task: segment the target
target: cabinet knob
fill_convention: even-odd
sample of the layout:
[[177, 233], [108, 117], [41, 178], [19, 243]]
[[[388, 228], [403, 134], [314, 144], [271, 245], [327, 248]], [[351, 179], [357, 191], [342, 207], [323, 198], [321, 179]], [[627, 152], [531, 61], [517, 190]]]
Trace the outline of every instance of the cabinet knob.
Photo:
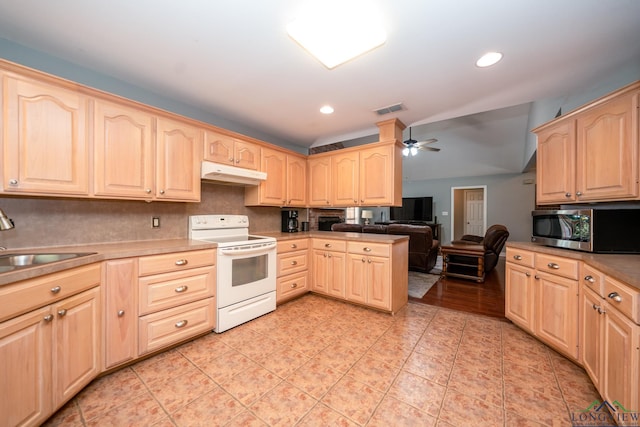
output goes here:
[[364, 263], [365, 262], [365, 258], [364, 257], [360, 260]]
[[370, 263], [372, 262], [371, 259], [368, 259], [367, 262]]
[[327, 257], [327, 253], [324, 253], [323, 257], [324, 255], [325, 259]]
[[43, 320], [46, 322], [51, 322], [53, 319], [53, 315], [49, 314], [49, 315], [44, 316]]
[[565, 193], [565, 197], [567, 198], [571, 198], [572, 194], [570, 192], [566, 192], [568, 193]]
[[333, 246], [329, 243], [326, 243], [324, 246], [327, 248], [331, 248]]
[[175, 260], [175, 265], [179, 266], [183, 266], [188, 264], [188, 260], [184, 259], [180, 259], [176, 261]]
[[10, 185], [14, 186], [18, 184], [18, 181], [15, 179], [10, 179], [9, 182]]
[[329, 258], [333, 257], [332, 256], [329, 252], [328, 257]]
[[125, 315], [125, 311], [124, 310], [120, 310], [117, 312], [117, 316], [119, 317], [123, 317]]
[[549, 263], [548, 262], [547, 267], [551, 269], [556, 269], [556, 270], [560, 268], [560, 266], [558, 264], [554, 263]]
[[166, 194], [165, 193], [165, 190], [161, 190], [158, 192], [162, 195]]
[[153, 191], [149, 188], [148, 188], [144, 190], [146, 191], [145, 192], [148, 194], [149, 194]]
[[295, 265], [294, 266], [298, 264], [297, 261], [293, 260], [292, 262], [291, 260], [291, 265]]
[[353, 199], [354, 204], [357, 204], [357, 199]]
[[291, 248], [293, 249], [297, 248], [297, 244], [291, 244]]
[[537, 280], [538, 280], [541, 278], [537, 275], [536, 275], [533, 277]]
[[364, 247], [363, 250], [366, 252], [371, 252], [372, 249], [368, 247]]
[[61, 290], [61, 286], [56, 286], [50, 289], [50, 290], [52, 294], [58, 294]]
[[622, 302], [622, 297], [616, 292], [612, 292], [608, 294], [608, 298], [612, 299], [614, 301], [619, 303]]
[[234, 160], [234, 158], [233, 157], [229, 157], [228, 161], [229, 159], [229, 162], [233, 162]]
[[578, 197], [582, 196], [582, 194], [579, 190], [578, 192], [577, 190], [576, 195]]
[[175, 288], [175, 292], [178, 293], [182, 293], [188, 290], [188, 286], [184, 285]]
[[584, 277], [584, 280], [593, 284], [594, 282], [595, 284], [595, 279], [590, 275], [588, 275]]
[[522, 256], [520, 255], [514, 255], [513, 257], [514, 259], [520, 261], [518, 260], [522, 260]]
[[532, 276], [531, 275], [531, 273], [527, 272], [524, 274], [528, 277]]
[[65, 309], [60, 309], [57, 313], [60, 317], [64, 317], [67, 313], [67, 310]]
[[176, 328], [181, 328], [185, 327], [188, 323], [188, 320], [182, 320], [174, 324]]
[[292, 288], [297, 288], [298, 284], [297, 286], [297, 283], [294, 283], [289, 286]]
[[239, 164], [240, 163], [240, 159], [238, 159], [234, 161], [236, 162], [234, 163]]

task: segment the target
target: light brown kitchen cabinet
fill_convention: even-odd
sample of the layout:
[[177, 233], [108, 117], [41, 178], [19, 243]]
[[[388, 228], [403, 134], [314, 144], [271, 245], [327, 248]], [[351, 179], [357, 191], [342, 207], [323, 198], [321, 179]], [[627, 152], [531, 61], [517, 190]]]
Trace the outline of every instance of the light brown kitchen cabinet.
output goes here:
[[321, 157], [312, 157], [307, 160], [308, 174], [308, 205], [312, 207], [323, 207], [330, 206], [332, 202], [331, 175], [331, 157], [327, 156]]
[[580, 340], [581, 344], [580, 349], [580, 357], [582, 365], [589, 376], [592, 382], [597, 389], [601, 389], [602, 365], [603, 321], [603, 316], [605, 309], [602, 297], [587, 287], [583, 285], [582, 289], [581, 304], [582, 315], [580, 329], [581, 333]]
[[250, 206], [306, 206], [306, 157], [286, 153], [282, 151], [263, 147], [261, 151], [261, 171], [267, 173], [267, 179], [258, 185], [245, 188], [245, 205]]
[[7, 72], [2, 74], [3, 94], [2, 114], [4, 155], [2, 164], [3, 192], [21, 194], [85, 197], [89, 195], [89, 148], [88, 127], [88, 98], [84, 95], [58, 85]]
[[534, 253], [518, 249], [507, 248], [506, 253], [506, 258], [505, 275], [506, 279], [505, 292], [505, 316], [520, 327], [530, 332], [534, 332], [534, 314], [535, 310], [534, 301], [535, 296], [534, 269]]
[[137, 299], [136, 284], [138, 275], [137, 268], [138, 263], [134, 257], [107, 261], [103, 263], [103, 284], [102, 288], [104, 304], [104, 346], [103, 371], [133, 360], [137, 357], [137, 344], [138, 340], [137, 327], [138, 318], [137, 309]]
[[258, 170], [260, 166], [260, 146], [256, 144], [234, 137], [224, 134], [207, 130], [205, 133], [205, 141], [204, 160], [255, 170]]
[[200, 165], [202, 158], [202, 130], [178, 120], [158, 116], [156, 123], [156, 185], [154, 197], [159, 200], [184, 201], [200, 202]]
[[625, 200], [636, 199], [640, 196], [638, 167], [639, 159], [639, 117], [640, 82], [636, 82], [537, 128], [532, 131], [538, 135], [537, 170], [537, 203], [542, 204]]
[[99, 99], [96, 99], [94, 107], [94, 194], [99, 197], [108, 197], [140, 199], [150, 199], [154, 196], [155, 184], [155, 146], [153, 137], [155, 126], [155, 119], [150, 113], [137, 109]]
[[389, 274], [390, 270], [389, 259], [382, 257], [359, 255], [348, 253], [347, 272], [346, 299], [355, 302], [377, 307], [382, 309], [389, 310], [390, 300], [390, 287]]
[[277, 277], [276, 300], [278, 304], [303, 294], [309, 291], [308, 283], [309, 265], [310, 254], [308, 250], [309, 244], [309, 238], [280, 241], [277, 245]]
[[333, 196], [332, 201], [332, 205], [337, 206], [354, 206], [359, 205], [360, 164], [359, 159], [359, 153], [356, 151], [338, 153], [331, 155], [332, 189]]
[[321, 293], [343, 299], [345, 298], [346, 248], [346, 241], [340, 240], [313, 238], [312, 241], [313, 254], [312, 263], [312, 291]]
[[[100, 370], [100, 313], [100, 289], [95, 287], [0, 323], [0, 358], [3, 362], [0, 390], [3, 398], [0, 402], [1, 413], [0, 426], [37, 425], [41, 423], [99, 374]], [[99, 284], [99, 275], [93, 285]]]

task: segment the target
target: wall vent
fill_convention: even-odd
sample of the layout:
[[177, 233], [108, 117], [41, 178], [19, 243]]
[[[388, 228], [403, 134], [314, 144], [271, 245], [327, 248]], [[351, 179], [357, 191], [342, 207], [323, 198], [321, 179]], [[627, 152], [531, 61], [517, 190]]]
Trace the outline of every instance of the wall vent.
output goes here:
[[389, 106], [383, 107], [375, 110], [373, 111], [379, 115], [383, 115], [398, 111], [405, 110], [405, 106], [401, 103], [397, 103]]

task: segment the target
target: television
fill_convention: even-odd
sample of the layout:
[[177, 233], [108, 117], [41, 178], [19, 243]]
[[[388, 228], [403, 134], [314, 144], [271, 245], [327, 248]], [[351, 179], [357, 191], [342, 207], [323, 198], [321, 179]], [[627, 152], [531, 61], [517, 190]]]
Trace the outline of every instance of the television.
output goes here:
[[430, 197], [410, 197], [402, 199], [402, 207], [390, 207], [390, 221], [416, 221], [433, 222], [433, 198], [429, 196]]

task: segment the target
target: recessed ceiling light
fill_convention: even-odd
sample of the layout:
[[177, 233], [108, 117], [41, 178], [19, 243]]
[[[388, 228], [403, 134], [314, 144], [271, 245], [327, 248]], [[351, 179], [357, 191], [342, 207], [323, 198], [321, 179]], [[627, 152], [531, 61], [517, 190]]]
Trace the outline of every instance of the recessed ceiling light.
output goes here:
[[329, 106], [330, 105], [325, 105], [320, 108], [320, 112], [324, 114], [332, 114], [334, 111], [333, 107]]
[[482, 68], [491, 66], [495, 64], [501, 60], [503, 56], [502, 53], [498, 52], [488, 52], [476, 61], [476, 66], [477, 66]]
[[287, 32], [292, 38], [327, 67], [331, 69], [341, 64], [381, 45], [386, 41], [386, 35], [381, 14], [374, 10], [370, 2], [363, 0], [319, 0], [310, 3], [300, 16], [287, 26]]

